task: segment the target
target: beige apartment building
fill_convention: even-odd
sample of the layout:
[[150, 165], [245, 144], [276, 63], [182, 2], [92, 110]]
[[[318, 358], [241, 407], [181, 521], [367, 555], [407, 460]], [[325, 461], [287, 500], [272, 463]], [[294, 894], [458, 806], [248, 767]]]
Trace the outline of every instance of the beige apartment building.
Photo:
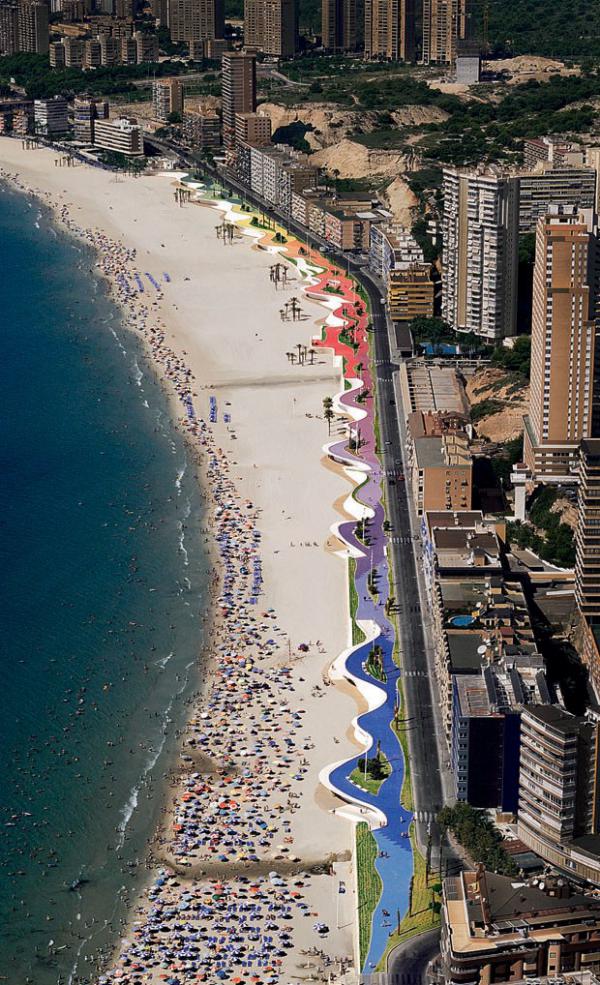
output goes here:
[[297, 0], [244, 0], [244, 45], [249, 49], [279, 58], [293, 57], [298, 48], [298, 11]]
[[423, 0], [423, 49], [422, 56], [424, 64], [434, 64], [451, 65], [456, 61], [457, 41], [466, 39], [467, 21], [467, 0]]
[[49, 53], [49, 8], [47, 4], [42, 2], [29, 2], [29, 0], [22, 0], [18, 5], [18, 41], [19, 51], [44, 55]]
[[357, 43], [356, 0], [322, 0], [322, 42], [325, 49], [332, 52], [343, 51], [352, 51], [356, 49]]
[[236, 124], [236, 113], [254, 113], [256, 109], [256, 58], [254, 54], [235, 52], [227, 52], [223, 54], [222, 67], [222, 100], [223, 142], [226, 148], [231, 149], [235, 146]]
[[539, 221], [536, 237], [536, 254], [533, 289], [531, 375], [529, 414], [525, 419], [524, 459], [534, 478], [557, 479], [576, 475], [578, 466], [578, 447], [581, 439], [598, 435], [598, 379], [600, 375], [599, 326], [595, 314], [598, 261], [597, 229], [592, 211], [576, 213], [572, 210], [567, 214], [552, 214]]
[[388, 276], [388, 308], [390, 316], [393, 320], [401, 320], [408, 321], [418, 317], [432, 318], [434, 314], [434, 285], [431, 274], [431, 264], [425, 263], [412, 263], [402, 267], [390, 270]]
[[493, 169], [473, 171], [448, 168], [443, 171], [444, 204], [443, 223], [443, 277], [442, 316], [456, 330], [471, 331], [491, 342], [515, 334], [518, 261], [519, 186], [517, 176], [503, 174]]
[[171, 113], [183, 114], [184, 106], [184, 94], [183, 83], [179, 78], [156, 79], [152, 85], [153, 113], [153, 118], [158, 121], [166, 122]]
[[593, 719], [573, 715], [556, 705], [530, 706], [522, 713], [521, 726], [518, 825], [518, 837], [537, 854], [553, 865], [600, 885], [600, 798], [600, 724]]
[[259, 113], [254, 112], [252, 113], [235, 113], [235, 139], [236, 143], [242, 143], [252, 146], [268, 146], [271, 142], [271, 138], [272, 126], [270, 117]]
[[470, 510], [472, 505], [473, 461], [469, 446], [469, 439], [464, 429], [464, 421], [452, 414], [418, 412], [409, 414], [407, 421], [407, 455], [411, 478], [411, 488], [418, 516], [430, 511]]
[[413, 61], [415, 57], [415, 0], [365, 0], [365, 34], [364, 41], [366, 58], [382, 58], [393, 61]]
[[134, 120], [121, 118], [112, 121], [106, 120], [96, 120], [94, 126], [94, 145], [99, 148], [132, 157], [143, 157], [143, 140], [141, 128]]
[[216, 38], [224, 38], [224, 5], [223, 0], [169, 0], [169, 28], [172, 40], [177, 42], [204, 41]]
[[16, 4], [2, 3], [0, 6], [0, 55], [11, 55], [17, 53], [18, 49], [18, 8]]

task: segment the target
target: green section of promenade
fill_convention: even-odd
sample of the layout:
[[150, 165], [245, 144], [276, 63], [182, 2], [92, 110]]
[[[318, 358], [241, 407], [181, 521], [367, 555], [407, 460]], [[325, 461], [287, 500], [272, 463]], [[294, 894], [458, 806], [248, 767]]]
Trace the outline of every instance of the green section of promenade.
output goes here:
[[356, 851], [358, 902], [360, 967], [364, 966], [369, 948], [373, 915], [378, 903], [382, 889], [381, 879], [375, 868], [375, 862], [378, 852], [376, 841], [367, 823], [359, 822], [356, 827]]

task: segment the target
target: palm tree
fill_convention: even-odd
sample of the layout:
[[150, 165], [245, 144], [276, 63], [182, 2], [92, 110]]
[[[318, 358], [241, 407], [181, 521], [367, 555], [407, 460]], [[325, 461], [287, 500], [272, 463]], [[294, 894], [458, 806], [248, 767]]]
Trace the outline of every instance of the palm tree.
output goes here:
[[294, 352], [291, 352], [290, 354], [290, 358], [292, 365], [294, 365], [296, 360], [296, 356]]
[[293, 320], [296, 320], [296, 315], [299, 314], [300, 310], [299, 302], [297, 297], [292, 297], [289, 302], [292, 312], [292, 316]]
[[314, 365], [314, 359], [316, 354], [316, 350], [312, 348], [309, 349], [310, 361], [310, 365]]
[[303, 347], [302, 343], [298, 343], [297, 342], [296, 347], [298, 350], [298, 360], [300, 365], [302, 365], [303, 361]]
[[334, 419], [333, 402], [332, 398], [328, 396], [323, 399], [323, 406], [324, 416], [328, 424], [328, 434], [331, 435], [331, 421]]

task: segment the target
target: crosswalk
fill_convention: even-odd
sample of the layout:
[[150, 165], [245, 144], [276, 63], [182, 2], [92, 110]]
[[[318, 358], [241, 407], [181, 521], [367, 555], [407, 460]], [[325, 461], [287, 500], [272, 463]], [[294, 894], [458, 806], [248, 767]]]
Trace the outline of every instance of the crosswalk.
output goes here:
[[418, 677], [423, 678], [427, 678], [429, 675], [427, 671], [413, 670], [402, 670], [402, 676], [406, 678], [407, 677], [415, 678]]
[[417, 810], [414, 815], [415, 820], [419, 822], [426, 823], [431, 823], [435, 821], [436, 815], [434, 811], [429, 811]]
[[401, 536], [395, 535], [388, 538], [392, 544], [410, 544], [413, 542], [413, 538], [410, 536]]

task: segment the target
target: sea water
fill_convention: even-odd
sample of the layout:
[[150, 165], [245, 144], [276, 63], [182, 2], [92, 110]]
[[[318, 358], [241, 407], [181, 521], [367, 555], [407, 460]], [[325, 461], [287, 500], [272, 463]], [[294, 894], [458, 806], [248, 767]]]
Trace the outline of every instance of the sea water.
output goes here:
[[15, 985], [92, 981], [93, 955], [114, 945], [127, 906], [147, 874], [144, 854], [164, 807], [165, 784], [192, 691], [200, 685], [199, 658], [207, 599], [208, 568], [200, 531], [202, 503], [189, 451], [172, 422], [168, 403], [137, 338], [127, 331], [95, 268], [95, 254], [56, 227], [36, 200], [0, 185], [0, 607], [2, 615], [0, 681], [0, 979]]

